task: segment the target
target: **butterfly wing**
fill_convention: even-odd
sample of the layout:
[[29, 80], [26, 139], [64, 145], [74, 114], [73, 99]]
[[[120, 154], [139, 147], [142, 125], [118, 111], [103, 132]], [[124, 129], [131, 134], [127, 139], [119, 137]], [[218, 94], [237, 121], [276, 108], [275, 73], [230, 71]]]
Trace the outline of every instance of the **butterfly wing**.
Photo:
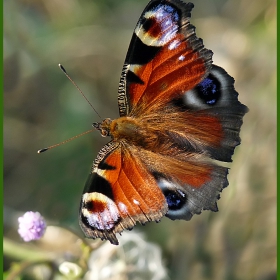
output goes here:
[[177, 95], [191, 89], [205, 77], [211, 68], [212, 56], [212, 52], [204, 48], [202, 40], [196, 37], [195, 32], [195, 27], [190, 24], [191, 11], [193, 7], [192, 3], [184, 3], [178, 0], [167, 1], [155, 0], [149, 3], [143, 12], [134, 31], [133, 35], [125, 61], [120, 82], [118, 99], [120, 116], [124, 116], [129, 115], [135, 117], [142, 116], [143, 112], [147, 113], [152, 111], [159, 110]]
[[234, 81], [222, 68], [212, 65], [212, 52], [204, 48], [202, 41], [195, 36], [195, 29], [190, 23], [190, 12], [193, 7], [192, 3], [185, 4], [179, 0], [152, 0], [144, 10], [138, 22], [132, 38], [121, 76], [118, 99], [120, 117], [136, 120], [140, 125], [136, 131], [141, 137], [141, 143], [123, 141], [114, 139], [101, 150], [93, 166], [92, 171], [86, 184], [81, 204], [80, 224], [87, 237], [107, 239], [114, 244], [118, 244], [116, 234], [133, 227], [137, 221], [142, 223], [159, 220], [164, 215], [172, 219], [182, 219], [189, 220], [193, 214], [198, 214], [204, 209], [217, 211], [216, 201], [221, 190], [228, 185], [227, 177], [228, 169], [214, 164], [210, 158], [222, 161], [230, 161], [235, 147], [240, 143], [239, 134], [243, 116], [248, 108], [239, 102], [233, 85]]
[[206, 78], [192, 89], [186, 92], [181, 99], [176, 101], [178, 106], [203, 118], [201, 124], [204, 123], [204, 117], [212, 118], [214, 124], [203, 128], [204, 132], [206, 132], [208, 136], [206, 141], [194, 141], [193, 144], [197, 152], [206, 152], [208, 156], [219, 161], [230, 162], [232, 161], [232, 157], [235, 147], [240, 144], [240, 131], [243, 121], [243, 116], [248, 112], [248, 108], [238, 101], [238, 94], [234, 88], [234, 79], [222, 68], [213, 64], [210, 72]]
[[[92, 172], [89, 176], [83, 194], [80, 210], [80, 224], [86, 236], [90, 238], [96, 238], [107, 239], [113, 244], [118, 245], [116, 233], [120, 233], [125, 229], [132, 229], [137, 221], [143, 224], [149, 221], [158, 221], [165, 215], [168, 210], [164, 195], [159, 188], [155, 179], [139, 159], [137, 149], [130, 146], [124, 146], [119, 143], [114, 142], [110, 142], [103, 147], [94, 163]], [[150, 193], [147, 193], [147, 187]]]
[[228, 185], [227, 175], [228, 168], [220, 166], [209, 160], [209, 158], [225, 162], [229, 162], [236, 146], [240, 144], [240, 139], [239, 135], [243, 116], [249, 109], [238, 101], [238, 95], [234, 88], [234, 79], [227, 74], [225, 70], [217, 66], [213, 65], [208, 76], [193, 88], [180, 96], [176, 95], [170, 106], [168, 102], [162, 112], [155, 112], [141, 117], [142, 125], [148, 127], [150, 133], [158, 135], [158, 142], [140, 153], [141, 159], [156, 179], [166, 198], [169, 210], [166, 216], [172, 219], [182, 219], [189, 220], [195, 214], [200, 214], [202, 210], [218, 211], [216, 202], [220, 197], [219, 193]]
[[[154, 112], [166, 112], [167, 120], [163, 122], [173, 141], [196, 152], [207, 152], [210, 157], [223, 161], [230, 161], [235, 148], [240, 142], [239, 134], [243, 116], [249, 109], [238, 101], [238, 95], [234, 88], [234, 79], [227, 74], [222, 68], [211, 64], [212, 52], [204, 48], [202, 40], [196, 37], [194, 27], [189, 23], [193, 3], [184, 3], [177, 0], [167, 1], [155, 0], [150, 2], [143, 12], [138, 22], [132, 38], [121, 77], [118, 100], [120, 116], [145, 117], [148, 119], [155, 118]], [[182, 112], [180, 118], [174, 115], [175, 123], [183, 122], [185, 127], [180, 127], [173, 133], [176, 127], [168, 115], [171, 111]], [[171, 110], [166, 108], [173, 106]]]
[[[222, 68], [211, 64], [212, 52], [204, 48], [202, 41], [195, 36], [195, 29], [190, 23], [190, 14], [193, 4], [175, 0], [167, 1], [154, 0], [150, 2], [143, 12], [136, 26], [123, 69], [119, 90], [119, 110], [121, 116], [129, 116], [141, 119], [142, 124], [157, 135], [160, 140], [154, 145], [150, 145], [148, 151], [144, 149], [140, 155], [142, 160], [156, 179], [158, 184], [164, 193], [169, 209], [167, 216], [173, 219], [190, 219], [194, 213], [199, 214], [202, 209], [217, 211], [216, 201], [219, 197], [219, 192], [228, 185], [227, 177], [228, 169], [209, 162], [209, 158], [230, 163], [235, 147], [241, 143], [239, 135], [243, 116], [248, 111], [247, 107], [238, 101], [238, 94], [234, 88], [234, 79]], [[197, 178], [203, 179], [197, 186]]]

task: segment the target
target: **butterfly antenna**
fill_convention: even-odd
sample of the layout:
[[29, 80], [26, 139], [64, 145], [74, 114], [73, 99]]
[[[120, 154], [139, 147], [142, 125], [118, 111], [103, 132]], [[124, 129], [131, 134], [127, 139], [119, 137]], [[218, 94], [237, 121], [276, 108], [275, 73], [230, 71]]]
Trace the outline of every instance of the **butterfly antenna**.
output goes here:
[[57, 144], [53, 145], [50, 146], [39, 150], [36, 152], [39, 154], [51, 149], [64, 144], [70, 141], [72, 141], [72, 140], [84, 135], [94, 131], [96, 130], [95, 128], [90, 130], [89, 130], [73, 137], [72, 137]]
[[62, 71], [63, 71], [66, 76], [78, 90], [84, 98], [92, 108], [102, 121], [101, 115], [100, 117], [99, 113], [96, 110], [92, 105], [88, 99], [84, 94], [80, 88], [78, 86], [72, 79], [68, 74], [65, 69], [61, 64], [58, 64], [58, 65]]

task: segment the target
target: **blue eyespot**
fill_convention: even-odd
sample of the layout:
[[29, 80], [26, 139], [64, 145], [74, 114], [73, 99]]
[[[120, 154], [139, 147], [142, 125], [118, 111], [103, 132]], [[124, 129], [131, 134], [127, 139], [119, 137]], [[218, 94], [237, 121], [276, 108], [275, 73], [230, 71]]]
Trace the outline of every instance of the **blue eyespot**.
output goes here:
[[210, 75], [209, 76], [196, 86], [196, 91], [197, 89], [200, 98], [204, 100], [205, 103], [209, 105], [212, 105], [216, 104], [219, 99], [221, 94], [220, 91], [220, 84], [218, 80]]

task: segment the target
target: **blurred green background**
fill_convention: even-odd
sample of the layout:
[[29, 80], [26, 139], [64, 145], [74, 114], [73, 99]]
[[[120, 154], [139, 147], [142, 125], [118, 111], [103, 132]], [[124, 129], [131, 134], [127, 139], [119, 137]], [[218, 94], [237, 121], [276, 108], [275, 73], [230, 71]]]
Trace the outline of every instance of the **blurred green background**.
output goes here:
[[[78, 224], [78, 212], [81, 194], [92, 163], [98, 151], [109, 139], [103, 139], [97, 131], [38, 156], [37, 150], [58, 142], [90, 129], [92, 122], [100, 120], [57, 66], [60, 62], [86, 95], [102, 117], [116, 118], [118, 114], [117, 101], [117, 89], [123, 63], [133, 30], [148, 0], [85, 0], [81, 1], [71, 0], [10, 0], [4, 2], [4, 236], [17, 241], [17, 215], [29, 210], [41, 212], [48, 220], [80, 230]], [[203, 212], [200, 216], [196, 216], [189, 222], [164, 219], [158, 224], [152, 223], [136, 228], [145, 233], [147, 239], [160, 245], [163, 251], [163, 261], [168, 269], [170, 279], [226, 279], [230, 280], [245, 279], [269, 280], [276, 279], [276, 1], [251, 0], [194, 0], [195, 7], [192, 13], [192, 22], [196, 27], [197, 36], [203, 38], [205, 46], [214, 52], [213, 62], [223, 67], [235, 78], [240, 100], [251, 109], [245, 117], [241, 133], [242, 145], [236, 149], [229, 176], [229, 187], [224, 190], [218, 203], [220, 212], [216, 213]], [[9, 267], [9, 261], [5, 261], [5, 267]]]

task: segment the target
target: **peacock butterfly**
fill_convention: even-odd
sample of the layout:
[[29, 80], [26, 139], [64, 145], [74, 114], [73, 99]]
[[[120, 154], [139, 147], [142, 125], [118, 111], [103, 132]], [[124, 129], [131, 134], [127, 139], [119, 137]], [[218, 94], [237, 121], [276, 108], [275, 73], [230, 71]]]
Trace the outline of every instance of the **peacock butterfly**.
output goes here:
[[111, 141], [102, 148], [94, 162], [85, 186], [80, 205], [80, 225], [86, 237], [106, 239], [113, 244], [118, 245], [116, 235], [126, 229], [132, 229], [138, 221], [143, 224], [149, 221], [159, 221], [164, 215], [173, 220], [178, 219], [190, 220], [194, 214], [200, 214], [202, 210], [218, 211], [216, 202], [219, 198], [219, 194], [228, 184], [227, 176], [228, 168], [215, 164], [213, 160], [230, 163], [235, 147], [240, 144], [239, 134], [243, 117], [249, 109], [238, 101], [238, 94], [234, 88], [234, 79], [222, 68], [212, 64], [212, 51], [204, 48], [202, 40], [196, 37], [194, 26], [190, 24], [191, 11], [194, 5], [177, 0], [152, 0], [145, 8], [135, 28], [122, 71], [118, 91], [119, 118], [114, 120], [108, 118], [92, 125], [104, 136], [111, 136]]

